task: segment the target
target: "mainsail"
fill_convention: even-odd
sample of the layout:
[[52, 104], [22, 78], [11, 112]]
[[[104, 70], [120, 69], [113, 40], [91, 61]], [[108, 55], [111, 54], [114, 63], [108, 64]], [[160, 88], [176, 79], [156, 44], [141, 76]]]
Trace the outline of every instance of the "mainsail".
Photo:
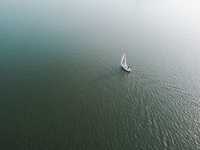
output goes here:
[[122, 57], [121, 61], [121, 65], [126, 66], [127, 66], [126, 58], [126, 54], [123, 54]]

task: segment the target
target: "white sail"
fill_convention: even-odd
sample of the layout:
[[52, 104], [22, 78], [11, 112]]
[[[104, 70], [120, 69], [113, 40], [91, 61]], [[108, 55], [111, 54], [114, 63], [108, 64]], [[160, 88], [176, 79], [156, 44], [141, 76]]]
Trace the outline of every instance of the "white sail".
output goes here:
[[121, 65], [126, 66], [127, 66], [126, 58], [126, 54], [123, 54], [121, 60]]
[[124, 57], [124, 53], [121, 58], [121, 65], [123, 65]]
[[126, 55], [124, 57], [124, 65], [127, 66]]
[[123, 54], [121, 60], [121, 65], [126, 65], [126, 56], [127, 55]]

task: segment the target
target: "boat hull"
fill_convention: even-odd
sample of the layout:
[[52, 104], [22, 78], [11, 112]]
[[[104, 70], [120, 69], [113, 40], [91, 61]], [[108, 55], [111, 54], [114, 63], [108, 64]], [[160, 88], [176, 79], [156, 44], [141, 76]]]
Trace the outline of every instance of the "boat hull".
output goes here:
[[121, 65], [121, 68], [125, 71], [129, 73], [130, 71], [131, 73], [131, 69], [132, 68], [128, 67]]

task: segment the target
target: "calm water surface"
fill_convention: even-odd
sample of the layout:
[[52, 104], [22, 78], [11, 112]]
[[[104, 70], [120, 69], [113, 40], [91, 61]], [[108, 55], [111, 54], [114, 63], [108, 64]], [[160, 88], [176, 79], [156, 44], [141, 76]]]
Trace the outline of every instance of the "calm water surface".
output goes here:
[[[8, 150], [14, 149], [25, 150], [62, 150], [66, 149], [73, 150], [131, 150], [135, 149], [142, 150], [159, 150], [163, 149], [176, 150], [195, 150], [200, 149], [200, 57], [200, 47], [199, 43], [200, 35], [200, 3], [194, 0], [171, 0], [167, 1], [149, 0], [134, 1], [126, 0], [109, 0], [94, 1], [90, 0], [82, 1], [78, 0], [72, 1], [56, 0], [14, 1], [0, 1], [0, 92], [0, 115], [1, 119], [0, 132], [1, 149]], [[119, 64], [122, 52], [121, 47], [125, 48], [128, 61], [132, 66], [133, 72], [129, 74], [121, 71]]]

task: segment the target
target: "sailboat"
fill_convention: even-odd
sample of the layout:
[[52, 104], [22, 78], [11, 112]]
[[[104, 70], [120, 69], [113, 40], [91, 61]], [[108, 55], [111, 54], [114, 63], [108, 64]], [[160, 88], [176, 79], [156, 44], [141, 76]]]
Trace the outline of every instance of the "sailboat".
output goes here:
[[130, 66], [127, 65], [126, 56], [125, 52], [122, 56], [121, 61], [121, 66], [123, 70], [127, 72], [131, 72], [131, 70]]

